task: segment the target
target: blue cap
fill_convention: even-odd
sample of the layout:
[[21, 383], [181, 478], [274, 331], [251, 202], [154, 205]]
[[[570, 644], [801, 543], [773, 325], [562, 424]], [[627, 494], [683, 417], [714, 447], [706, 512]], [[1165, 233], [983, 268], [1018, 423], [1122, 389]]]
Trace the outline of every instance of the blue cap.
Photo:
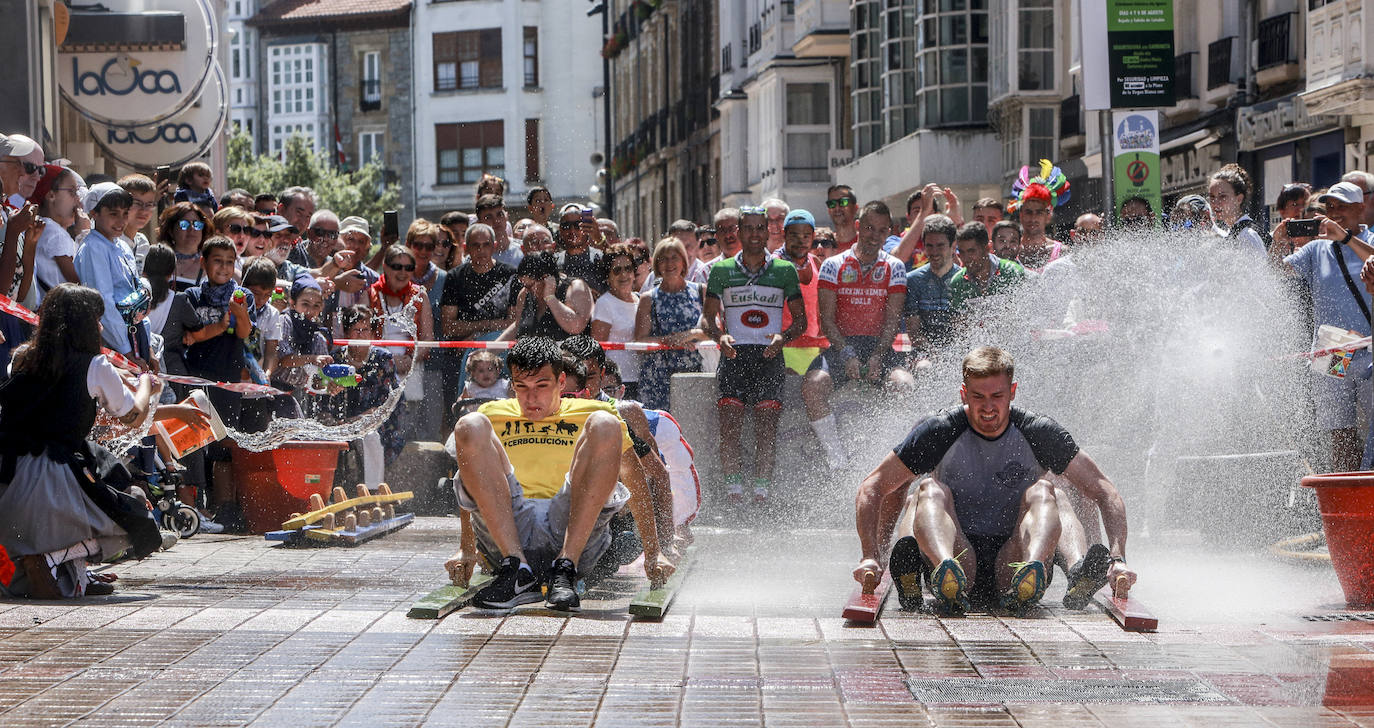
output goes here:
[[804, 209], [796, 209], [789, 212], [784, 221], [784, 229], [794, 224], [805, 224], [815, 228], [815, 220], [813, 215], [808, 211]]

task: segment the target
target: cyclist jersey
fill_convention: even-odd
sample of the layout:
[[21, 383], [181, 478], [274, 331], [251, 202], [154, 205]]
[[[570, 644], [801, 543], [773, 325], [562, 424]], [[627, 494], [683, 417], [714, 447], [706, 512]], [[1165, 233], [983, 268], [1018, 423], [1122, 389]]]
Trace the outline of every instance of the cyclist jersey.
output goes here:
[[743, 251], [732, 258], [726, 258], [714, 264], [708, 278], [706, 295], [721, 300], [726, 333], [730, 334], [738, 345], [770, 345], [772, 335], [783, 331], [783, 313], [787, 302], [802, 296], [796, 269], [791, 263], [769, 256], [760, 270], [751, 272], [742, 263]]
[[[820, 327], [818, 305], [818, 276], [819, 266], [817, 257], [808, 253], [805, 265], [798, 270], [799, 280], [805, 278], [799, 283], [807, 317], [807, 327], [804, 334], [793, 340], [790, 345], [796, 347], [828, 347], [828, 340], [820, 334]], [[783, 329], [790, 327], [792, 321], [791, 312], [784, 307]]]
[[633, 448], [626, 424], [619, 416], [613, 404], [594, 400], [562, 397], [557, 412], [536, 422], [525, 418], [516, 399], [503, 399], [483, 404], [477, 410], [489, 419], [496, 435], [502, 445], [527, 498], [552, 498], [562, 487], [570, 468], [575, 445], [589, 416], [597, 410], [615, 415], [620, 425], [622, 439], [621, 452]]
[[986, 438], [971, 427], [963, 406], [938, 411], [919, 422], [894, 452], [913, 474], [929, 473], [952, 491], [957, 519], [965, 533], [973, 535], [1003, 537], [1011, 534], [1015, 527], [1023, 493], [1049, 471], [1062, 475], [1080, 449], [1069, 433], [1053, 419], [1011, 407], [1007, 429], [995, 439]]
[[819, 270], [819, 287], [836, 293], [835, 313], [836, 325], [844, 336], [877, 336], [882, 330], [888, 296], [906, 292], [906, 271], [903, 263], [888, 253], [879, 250], [876, 260], [866, 268], [851, 249], [826, 259]]
[[1014, 261], [989, 254], [991, 266], [991, 273], [985, 289], [968, 277], [968, 267], [960, 269], [950, 280], [948, 285], [949, 295], [949, 311], [962, 312], [972, 300], [1002, 293], [1010, 289], [1025, 279], [1026, 271], [1022, 265]]

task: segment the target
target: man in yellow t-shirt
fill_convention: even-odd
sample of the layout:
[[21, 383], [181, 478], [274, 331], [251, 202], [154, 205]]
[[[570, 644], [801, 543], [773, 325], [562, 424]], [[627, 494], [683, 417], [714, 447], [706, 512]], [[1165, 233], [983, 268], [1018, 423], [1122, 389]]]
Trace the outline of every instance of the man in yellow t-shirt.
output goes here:
[[[548, 582], [547, 606], [558, 611], [577, 611], [581, 603], [575, 588], [578, 573], [587, 574], [610, 545], [610, 518], [629, 503], [645, 546], [645, 568], [652, 584], [659, 585], [671, 574], [672, 566], [659, 552], [650, 496], [635, 456], [626, 425], [609, 403], [563, 397], [564, 359], [558, 344], [545, 337], [524, 337], [516, 343], [507, 358], [514, 398], [490, 402], [460, 419], [453, 432], [460, 476], [455, 486], [461, 508], [472, 513], [471, 528], [464, 528], [462, 549], [445, 564], [455, 582], [465, 583], [479, 549], [496, 567], [493, 580], [477, 594], [473, 604], [480, 608], [506, 608], [541, 600], [540, 583]], [[617, 482], [624, 463], [627, 483]]]

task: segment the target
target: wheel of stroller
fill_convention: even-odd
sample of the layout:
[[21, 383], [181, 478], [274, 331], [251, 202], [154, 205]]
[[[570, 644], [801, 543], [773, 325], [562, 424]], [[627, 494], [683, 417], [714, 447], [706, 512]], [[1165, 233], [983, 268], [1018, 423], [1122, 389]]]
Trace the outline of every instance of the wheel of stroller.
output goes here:
[[164, 527], [175, 532], [182, 538], [188, 538], [198, 533], [201, 525], [201, 516], [195, 508], [189, 505], [181, 504], [173, 511], [167, 512], [164, 516]]

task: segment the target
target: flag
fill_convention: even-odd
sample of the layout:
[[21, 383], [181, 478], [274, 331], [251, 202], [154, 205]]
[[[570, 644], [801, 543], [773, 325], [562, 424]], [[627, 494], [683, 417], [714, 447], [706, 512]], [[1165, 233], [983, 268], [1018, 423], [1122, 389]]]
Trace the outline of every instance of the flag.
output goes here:
[[338, 166], [342, 169], [347, 170], [347, 157], [338, 125], [334, 124], [334, 132]]

